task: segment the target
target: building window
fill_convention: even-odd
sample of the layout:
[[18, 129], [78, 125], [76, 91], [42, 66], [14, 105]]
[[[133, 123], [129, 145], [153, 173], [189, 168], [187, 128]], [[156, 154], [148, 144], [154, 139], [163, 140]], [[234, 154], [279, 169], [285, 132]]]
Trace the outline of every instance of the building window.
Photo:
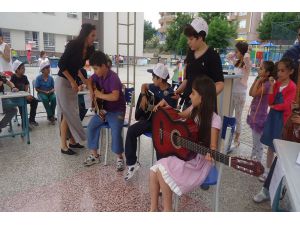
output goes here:
[[90, 13], [88, 12], [83, 12], [83, 18], [86, 19], [90, 19]]
[[99, 19], [98, 12], [83, 12], [83, 18], [86, 19], [98, 20]]
[[25, 44], [27, 45], [31, 45], [31, 49], [34, 50], [39, 51], [39, 33], [37, 32], [30, 31], [26, 31], [25, 34]]
[[50, 51], [55, 52], [55, 35], [50, 33], [43, 33], [44, 45], [44, 50], [46, 51]]
[[92, 12], [89, 14], [91, 14], [90, 18], [91, 16], [91, 19], [96, 20], [98, 20], [98, 13], [96, 12]]
[[78, 17], [77, 12], [68, 12], [67, 15], [67, 17], [72, 18], [77, 18]]
[[67, 36], [67, 42], [71, 41], [72, 40], [76, 39], [76, 36], [68, 35]]
[[11, 45], [11, 38], [10, 31], [8, 29], [4, 29], [0, 28], [1, 32], [2, 30], [3, 38], [4, 42], [10, 45]]
[[239, 23], [239, 28], [243, 29], [246, 28], [246, 20], [241, 20]]
[[247, 14], [247, 12], [239, 12], [239, 16], [246, 16]]

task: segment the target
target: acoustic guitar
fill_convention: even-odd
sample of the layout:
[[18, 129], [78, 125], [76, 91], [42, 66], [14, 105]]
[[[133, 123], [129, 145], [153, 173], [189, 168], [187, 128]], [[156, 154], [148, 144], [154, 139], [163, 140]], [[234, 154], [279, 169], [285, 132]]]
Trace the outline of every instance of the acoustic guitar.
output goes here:
[[148, 91], [146, 91], [145, 95], [147, 100], [147, 104], [145, 110], [142, 109], [140, 105], [143, 97], [142, 93], [141, 92], [138, 98], [137, 105], [135, 112], [135, 118], [137, 121], [144, 120], [150, 120], [152, 115], [152, 111], [154, 107], [157, 102], [155, 99], [154, 95], [152, 92]]
[[198, 143], [198, 125], [191, 119], [182, 119], [174, 109], [169, 107], [170, 108], [161, 108], [153, 115], [152, 124], [152, 135], [154, 147], [161, 157], [167, 157], [173, 155], [183, 160], [187, 161], [193, 159], [198, 153], [203, 155], [210, 154], [215, 161], [223, 163], [228, 166], [248, 174], [255, 176], [259, 176], [264, 173], [264, 168], [260, 162], [259, 162], [238, 157], [232, 157], [210, 149]]

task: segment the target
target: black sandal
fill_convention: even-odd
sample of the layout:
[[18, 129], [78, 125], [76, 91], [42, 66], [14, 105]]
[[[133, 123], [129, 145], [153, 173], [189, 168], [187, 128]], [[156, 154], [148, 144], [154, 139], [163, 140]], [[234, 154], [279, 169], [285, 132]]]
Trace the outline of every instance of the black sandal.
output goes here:
[[79, 144], [80, 143], [73, 144], [69, 143], [69, 148], [86, 148], [84, 146]]
[[66, 151], [62, 149], [61, 148], [61, 153], [69, 155], [73, 155], [77, 153], [68, 148], [68, 150]]

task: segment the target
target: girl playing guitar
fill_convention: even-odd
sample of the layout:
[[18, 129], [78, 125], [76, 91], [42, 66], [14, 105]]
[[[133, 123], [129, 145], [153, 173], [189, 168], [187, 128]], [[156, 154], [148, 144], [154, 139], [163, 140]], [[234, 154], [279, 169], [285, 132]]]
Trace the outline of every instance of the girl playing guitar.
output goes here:
[[[171, 156], [158, 160], [156, 164], [151, 167], [150, 178], [150, 184], [151, 206], [150, 211], [158, 211], [158, 203], [159, 191], [162, 190], [163, 200], [163, 205], [164, 211], [172, 211], [172, 193], [174, 192], [179, 196], [192, 190], [200, 185], [206, 178], [211, 168], [212, 164], [210, 156], [203, 156], [198, 153], [196, 157], [189, 161], [183, 161], [175, 156]], [[191, 98], [192, 105], [184, 111], [178, 114], [183, 118], [193, 118], [199, 127], [199, 139], [203, 144], [205, 146], [213, 150], [217, 150], [218, 136], [221, 125], [221, 118], [215, 113], [216, 109], [216, 87], [214, 82], [206, 76], [201, 76], [201, 78], [197, 78], [193, 83], [192, 92], [189, 97]], [[161, 101], [154, 109], [156, 111], [158, 107], [169, 106], [165, 101]]]

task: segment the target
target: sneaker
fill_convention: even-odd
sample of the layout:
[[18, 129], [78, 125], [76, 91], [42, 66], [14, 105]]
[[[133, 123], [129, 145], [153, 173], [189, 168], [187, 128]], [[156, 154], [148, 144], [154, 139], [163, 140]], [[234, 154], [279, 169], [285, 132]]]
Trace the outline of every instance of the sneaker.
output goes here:
[[260, 180], [258, 181], [265, 182], [266, 178], [267, 180], [268, 172], [264, 172], [261, 176], [260, 175], [258, 179]]
[[127, 181], [132, 178], [135, 173], [140, 167], [140, 163], [138, 162], [137, 161], [134, 165], [130, 166], [128, 166], [128, 170], [124, 178], [125, 180], [126, 181]]
[[123, 159], [119, 158], [117, 160], [117, 171], [123, 171], [125, 167], [124, 166], [124, 159], [122, 158]]
[[28, 123], [34, 126], [39, 126], [39, 124], [35, 121], [31, 121]]
[[50, 123], [51, 125], [55, 125], [55, 118], [53, 117], [50, 118]]
[[262, 188], [260, 192], [253, 197], [254, 202], [259, 203], [269, 200], [270, 200], [270, 197], [269, 192], [266, 188]]
[[96, 157], [92, 154], [87, 157], [87, 158], [84, 162], [84, 166], [90, 166], [97, 163], [100, 163], [100, 156]]

